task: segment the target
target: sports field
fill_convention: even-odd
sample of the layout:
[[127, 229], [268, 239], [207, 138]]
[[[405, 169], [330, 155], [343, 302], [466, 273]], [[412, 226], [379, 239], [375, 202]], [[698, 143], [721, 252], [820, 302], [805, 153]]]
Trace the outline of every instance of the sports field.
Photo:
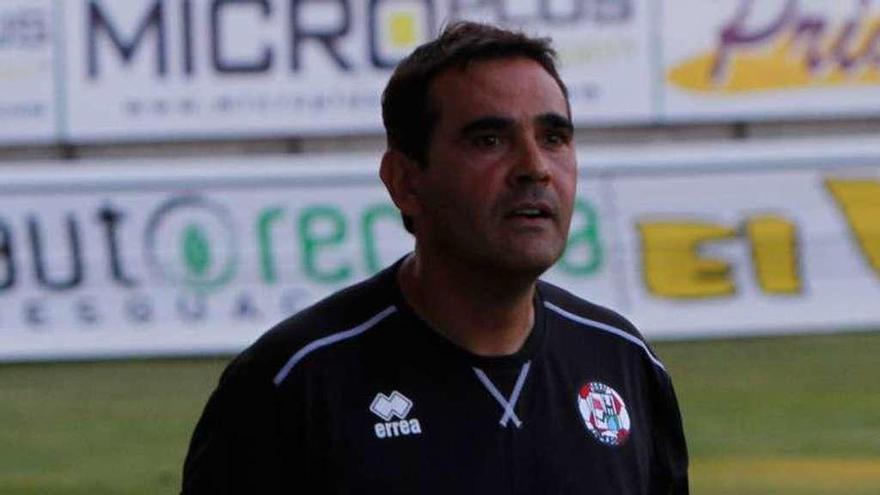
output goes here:
[[[676, 380], [692, 455], [692, 493], [712, 495], [837, 495], [880, 495], [880, 332], [859, 334], [672, 343], [659, 343], [655, 346]], [[226, 359], [187, 361], [142, 361], [89, 363], [2, 365], [0, 374], [0, 495], [30, 494], [146, 494], [175, 493], [178, 489], [181, 463], [193, 424]]]

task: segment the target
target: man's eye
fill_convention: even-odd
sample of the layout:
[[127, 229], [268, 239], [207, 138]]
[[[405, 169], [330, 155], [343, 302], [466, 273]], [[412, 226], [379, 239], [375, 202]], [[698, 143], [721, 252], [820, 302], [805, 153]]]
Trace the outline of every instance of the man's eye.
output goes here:
[[568, 135], [564, 133], [558, 132], [551, 132], [546, 134], [545, 139], [545, 143], [552, 145], [560, 145], [568, 143], [570, 139]]
[[501, 142], [501, 137], [497, 135], [492, 134], [483, 135], [475, 136], [472, 140], [472, 142], [475, 146], [488, 148], [498, 146]]

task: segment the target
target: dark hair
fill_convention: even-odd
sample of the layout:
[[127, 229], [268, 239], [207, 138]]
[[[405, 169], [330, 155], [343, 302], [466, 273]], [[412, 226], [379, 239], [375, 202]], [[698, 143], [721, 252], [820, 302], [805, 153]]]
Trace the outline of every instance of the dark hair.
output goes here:
[[494, 26], [470, 22], [457, 22], [446, 27], [438, 38], [419, 47], [398, 65], [384, 91], [382, 98], [382, 112], [388, 147], [400, 151], [424, 167], [427, 147], [437, 118], [437, 109], [433, 108], [428, 94], [431, 82], [441, 73], [452, 67], [466, 67], [470, 62], [516, 57], [525, 57], [535, 60], [556, 80], [567, 100], [567, 90], [556, 69], [556, 51], [551, 47], [549, 38], [531, 38], [522, 33], [502, 29]]
[[[399, 151], [422, 167], [427, 166], [427, 149], [438, 115], [438, 110], [432, 106], [429, 95], [430, 84], [441, 73], [453, 67], [463, 68], [472, 62], [518, 57], [530, 58], [540, 64], [556, 81], [568, 103], [568, 92], [556, 69], [556, 53], [549, 38], [532, 38], [520, 32], [511, 31], [480, 23], [462, 21], [448, 25], [436, 39], [420, 46], [397, 66], [382, 95], [382, 113], [388, 148]], [[412, 233], [411, 220], [404, 215], [404, 225]]]

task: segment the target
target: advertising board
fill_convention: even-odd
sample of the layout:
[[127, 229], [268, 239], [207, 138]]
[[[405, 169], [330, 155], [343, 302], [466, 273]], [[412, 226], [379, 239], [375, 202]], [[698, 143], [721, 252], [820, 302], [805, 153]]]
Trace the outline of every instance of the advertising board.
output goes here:
[[[375, 172], [376, 156], [349, 155], [318, 158], [248, 158], [246, 170], [237, 160], [149, 161], [84, 164], [73, 171], [56, 165], [22, 172], [4, 171], [0, 189], [0, 360], [233, 352], [243, 348], [276, 322], [333, 292], [379, 271], [409, 251], [413, 245]], [[577, 202], [569, 250], [551, 276], [598, 294], [611, 294], [600, 229], [600, 208], [584, 197]], [[593, 195], [602, 182], [595, 180], [581, 192]]]
[[560, 53], [563, 76], [570, 88], [574, 119], [579, 123], [594, 124], [648, 120], [652, 115], [651, 1], [645, 0], [588, 0], [549, 2], [542, 0], [502, 0], [474, 2], [455, 0], [260, 0], [246, 1], [184, 0], [77, 0], [61, 3], [65, 34], [64, 51], [68, 122], [64, 135], [73, 142], [129, 139], [170, 139], [227, 136], [303, 135], [380, 131], [380, 94], [394, 66], [417, 45], [434, 36], [446, 23], [459, 19], [478, 19], [521, 29], [532, 34], [552, 36]]
[[693, 120], [721, 120], [811, 117], [834, 117], [878, 114], [880, 106], [880, 3], [869, 0], [672, 0], [663, 2], [662, 44], [663, 48], [663, 119], [672, 121]]
[[56, 117], [55, 102], [56, 94], [54, 48], [55, 36], [52, 4], [50, 0], [6, 0], [0, 4], [0, 143], [37, 143], [50, 142], [56, 140]]
[[617, 179], [614, 186], [624, 272], [616, 274], [627, 280], [628, 300], [619, 307], [652, 333], [678, 337], [819, 331], [880, 327], [880, 238], [880, 166], [848, 167], [832, 162], [833, 168], [795, 168], [633, 177]]
[[[64, 167], [59, 163], [2, 172], [0, 183], [0, 360], [218, 353], [239, 351], [274, 323], [334, 291], [372, 275], [412, 249], [412, 242], [375, 173], [379, 157], [367, 154], [93, 162]], [[669, 146], [624, 150], [581, 149], [581, 176], [567, 251], [545, 278], [585, 298], [616, 309], [633, 320], [648, 338], [692, 338], [880, 328], [880, 164], [877, 141], [783, 141], [757, 145]]]
[[245, 0], [72, 0], [7, 0], [0, 9], [0, 143], [104, 143], [118, 141], [338, 135], [381, 132], [380, 94], [397, 62], [451, 21], [468, 18], [551, 37], [560, 56], [561, 75], [569, 87], [574, 121], [578, 126], [872, 116], [880, 110], [880, 3], [869, 0], [681, 0], [657, 2], [646, 0]]

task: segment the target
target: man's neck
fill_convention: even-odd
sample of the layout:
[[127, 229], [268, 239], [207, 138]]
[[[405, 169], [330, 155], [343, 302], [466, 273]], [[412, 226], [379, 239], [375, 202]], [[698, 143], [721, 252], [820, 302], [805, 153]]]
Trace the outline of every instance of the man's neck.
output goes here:
[[398, 280], [404, 297], [417, 314], [428, 322], [437, 331], [456, 344], [477, 355], [490, 356], [510, 355], [518, 351], [523, 345], [530, 333], [534, 322], [533, 300], [536, 281], [530, 277], [500, 277], [452, 260], [431, 258], [417, 251], [404, 260], [398, 273]]

